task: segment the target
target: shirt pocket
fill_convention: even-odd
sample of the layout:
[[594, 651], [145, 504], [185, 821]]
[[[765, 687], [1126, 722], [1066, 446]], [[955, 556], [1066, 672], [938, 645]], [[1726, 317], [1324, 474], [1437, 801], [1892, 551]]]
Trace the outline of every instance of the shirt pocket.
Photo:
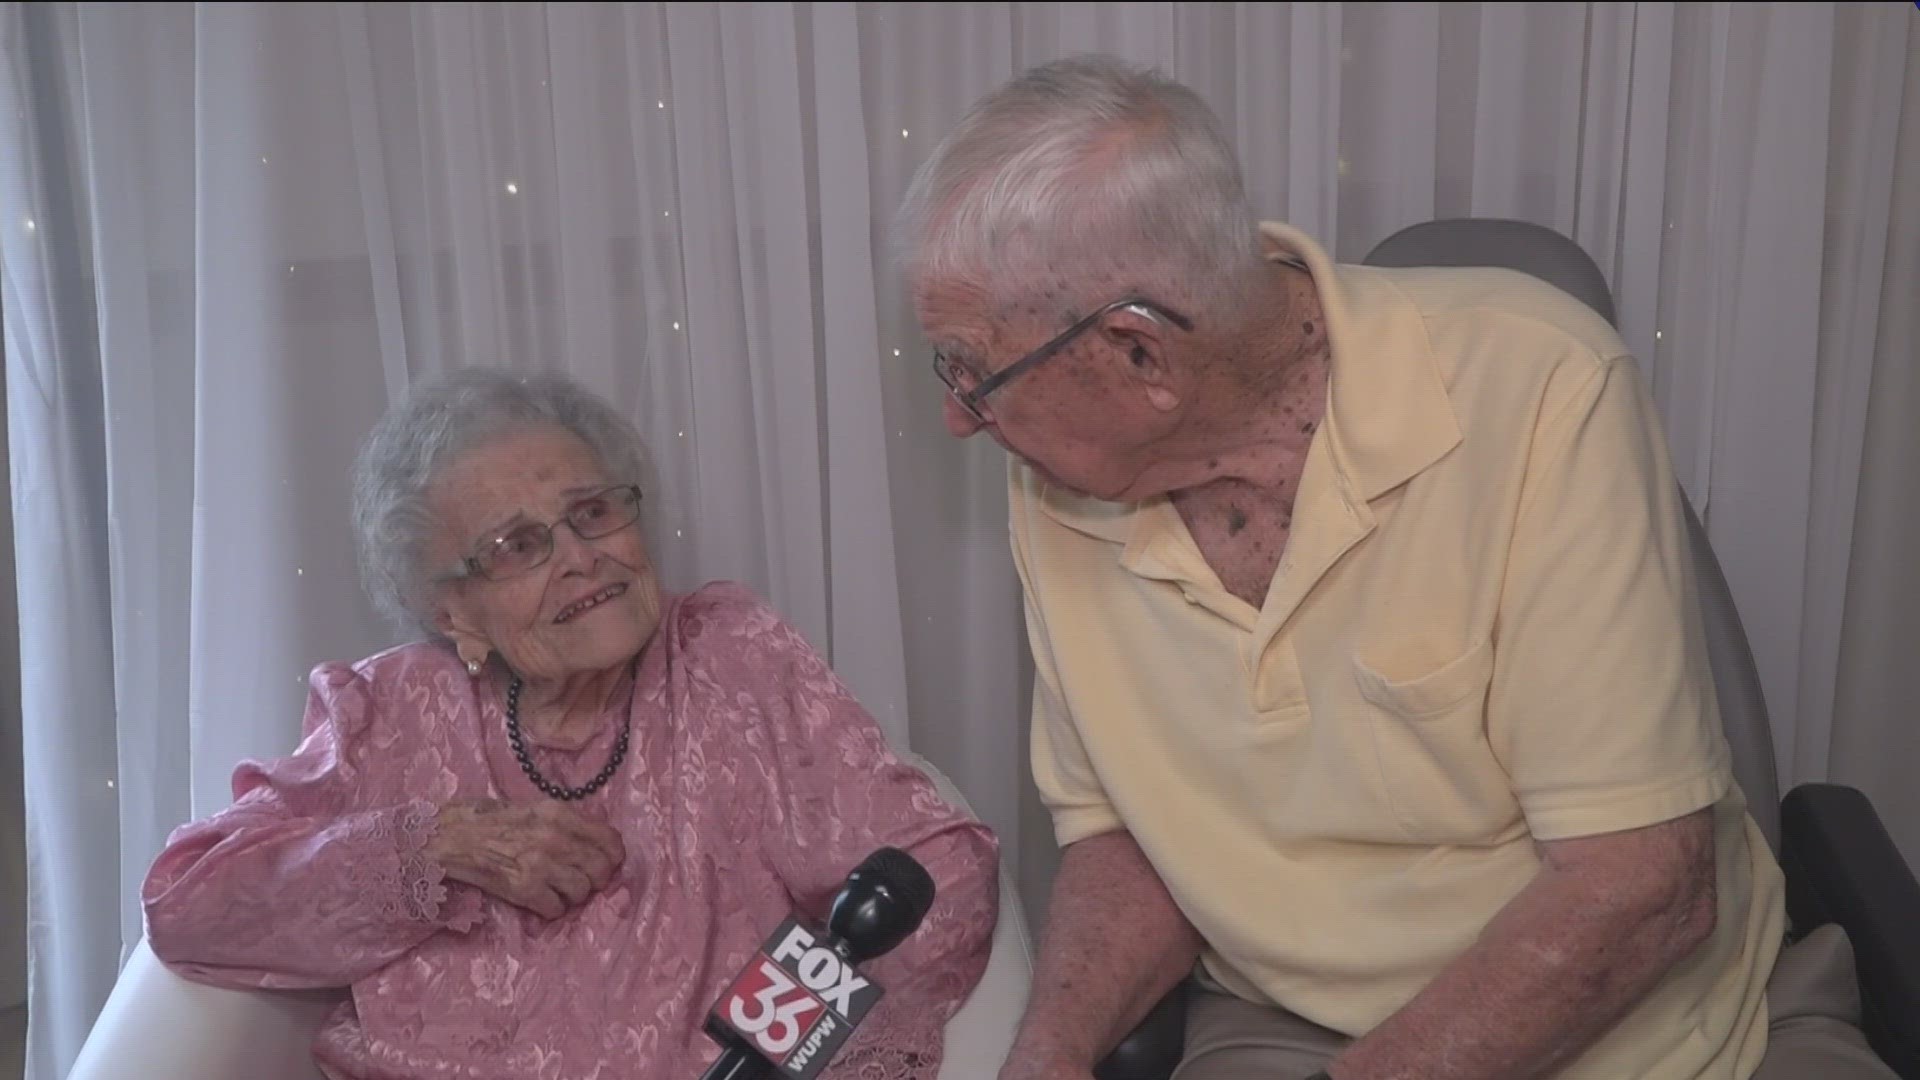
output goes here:
[[[1394, 643], [1381, 648], [1363, 648], [1352, 657], [1358, 692], [1375, 706], [1411, 721], [1443, 714], [1476, 694], [1483, 697], [1493, 670], [1493, 652], [1490, 642], [1483, 638], [1456, 657], [1424, 671], [1418, 657], [1433, 653], [1432, 645], [1408, 642]], [[1410, 668], [1417, 673], [1405, 675]]]
[[1494, 667], [1494, 648], [1484, 637], [1461, 649], [1415, 639], [1361, 645], [1352, 656], [1353, 674], [1384, 792], [1404, 832], [1415, 841], [1481, 846], [1511, 840], [1525, 825], [1505, 772], [1486, 738], [1485, 705]]

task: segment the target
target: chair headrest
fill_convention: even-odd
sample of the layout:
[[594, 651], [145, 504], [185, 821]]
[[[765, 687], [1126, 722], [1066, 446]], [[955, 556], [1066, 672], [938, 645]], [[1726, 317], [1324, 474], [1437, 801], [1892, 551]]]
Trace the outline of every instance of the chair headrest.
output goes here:
[[1378, 244], [1363, 260], [1365, 264], [1384, 267], [1469, 266], [1498, 267], [1522, 271], [1547, 282], [1587, 304], [1611, 324], [1616, 323], [1614, 303], [1604, 274], [1580, 245], [1552, 229], [1529, 222], [1487, 218], [1458, 218], [1426, 222], [1405, 228]]

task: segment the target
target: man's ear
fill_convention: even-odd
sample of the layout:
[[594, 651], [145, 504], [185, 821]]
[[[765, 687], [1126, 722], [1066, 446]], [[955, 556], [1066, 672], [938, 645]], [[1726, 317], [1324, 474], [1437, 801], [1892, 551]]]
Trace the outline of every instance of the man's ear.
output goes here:
[[1158, 411], [1167, 412], [1179, 407], [1181, 395], [1175, 383], [1173, 370], [1165, 363], [1165, 354], [1152, 344], [1137, 340], [1128, 350], [1131, 373], [1144, 388], [1150, 405]]
[[1181, 403], [1174, 370], [1168, 362], [1166, 328], [1161, 321], [1142, 311], [1124, 307], [1114, 312], [1104, 330], [1113, 344], [1122, 350], [1128, 361], [1124, 371], [1146, 388], [1150, 403], [1159, 411], [1170, 411]]

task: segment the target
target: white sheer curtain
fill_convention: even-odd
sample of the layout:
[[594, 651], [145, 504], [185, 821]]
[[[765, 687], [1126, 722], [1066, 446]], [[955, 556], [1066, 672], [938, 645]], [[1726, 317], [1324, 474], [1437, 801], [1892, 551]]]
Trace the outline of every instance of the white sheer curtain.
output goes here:
[[[233, 762], [291, 744], [308, 667], [386, 643], [353, 583], [344, 476], [357, 440], [409, 379], [459, 364], [568, 370], [638, 418], [657, 452], [652, 542], [674, 584], [735, 577], [767, 593], [823, 648], [889, 730], [950, 772], [1002, 836], [1030, 897], [1045, 889], [1052, 845], [1024, 777], [1025, 657], [998, 450], [945, 438], [933, 380], [886, 253], [884, 225], [913, 168], [970, 101], [1021, 67], [1091, 48], [1161, 65], [1207, 94], [1239, 141], [1258, 209], [1316, 232], [1349, 261], [1404, 224], [1466, 214], [1528, 218], [1564, 230], [1592, 250], [1617, 288], [1625, 337], [1647, 359], [1689, 490], [1704, 508], [1758, 653], [1787, 779], [1855, 778], [1911, 816], [1894, 824], [1920, 858], [1920, 807], [1899, 782], [1920, 760], [1885, 688], [1919, 643], [1911, 566], [1887, 555], [1920, 540], [1920, 513], [1901, 478], [1912, 453], [1916, 211], [1913, 11], [1889, 4], [1506, 4], [6, 5], [0, 16], [0, 233], [28, 792], [33, 1016], [29, 1077], [62, 1076], [140, 926], [135, 888], [171, 825], [224, 804]], [[1839, 671], [1869, 689], [1836, 694]]]

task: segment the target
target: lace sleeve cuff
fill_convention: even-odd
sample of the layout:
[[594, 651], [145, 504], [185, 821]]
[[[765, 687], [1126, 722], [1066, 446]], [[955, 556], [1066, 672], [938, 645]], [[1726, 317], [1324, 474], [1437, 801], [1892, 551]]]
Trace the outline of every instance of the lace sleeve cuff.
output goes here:
[[904, 1018], [896, 1014], [877, 1028], [863, 1027], [825, 1075], [836, 1080], [936, 1080], [943, 1054], [944, 1030], [939, 1024], [899, 1022]]
[[401, 806], [366, 813], [353, 822], [349, 832], [358, 856], [347, 863], [353, 887], [373, 904], [384, 918], [437, 925], [462, 933], [471, 929], [481, 916], [482, 900], [479, 891], [446, 881], [444, 869], [425, 855], [424, 849], [437, 827], [437, 806], [422, 799]]

